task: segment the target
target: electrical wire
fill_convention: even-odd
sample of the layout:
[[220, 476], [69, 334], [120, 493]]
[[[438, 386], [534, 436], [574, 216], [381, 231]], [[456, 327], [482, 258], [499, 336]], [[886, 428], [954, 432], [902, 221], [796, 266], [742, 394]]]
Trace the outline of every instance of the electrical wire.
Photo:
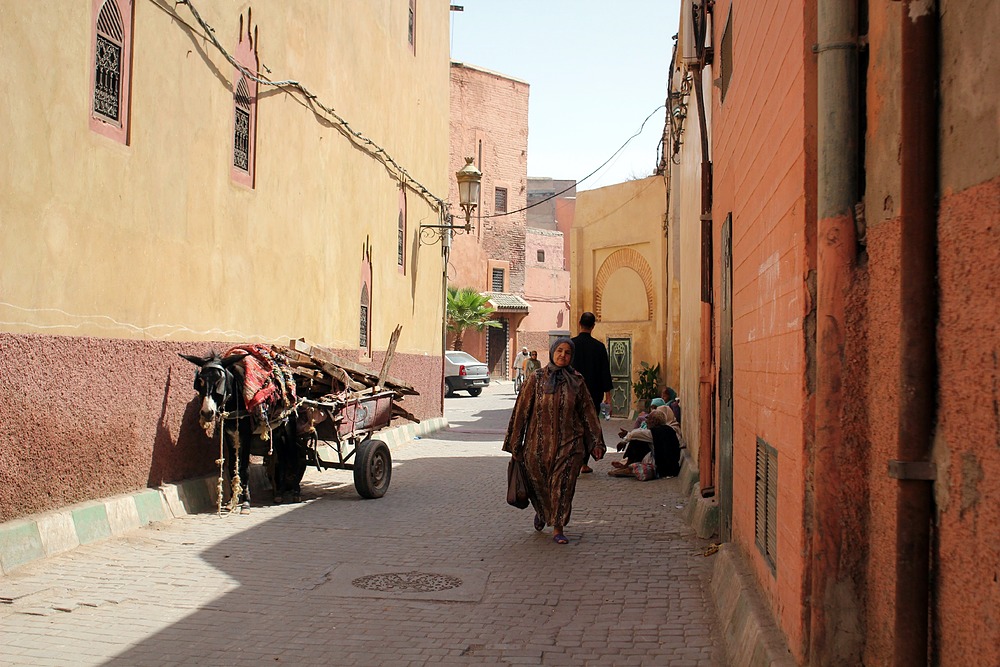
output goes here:
[[592, 177], [614, 159], [632, 140], [641, 135], [647, 122], [661, 109], [665, 109], [665, 105], [661, 104], [650, 113], [643, 122], [638, 131], [630, 137], [606, 160], [599, 166], [591, 172], [582, 178], [576, 181], [570, 186], [541, 200], [517, 210], [496, 214], [478, 216], [482, 219], [489, 219], [502, 217], [522, 212], [551, 200], [577, 187], [578, 184], [583, 182]]
[[[347, 120], [342, 117], [333, 109], [320, 102], [319, 98], [298, 81], [291, 79], [276, 81], [259, 77], [248, 70], [233, 57], [222, 45], [215, 36], [215, 31], [201, 16], [190, 0], [176, 0], [176, 5], [186, 5], [204, 32], [205, 36], [226, 59], [233, 66], [247, 78], [260, 84], [282, 88], [292, 88], [298, 90], [306, 99], [309, 105], [314, 105], [334, 119], [342, 131], [354, 140], [375, 159], [385, 165], [390, 165], [397, 173], [398, 177], [424, 198], [435, 211], [443, 212], [448, 209], [448, 203], [435, 195], [427, 188], [415, 179], [380, 146], [351, 127]], [[264, 65], [264, 69], [270, 70]]]

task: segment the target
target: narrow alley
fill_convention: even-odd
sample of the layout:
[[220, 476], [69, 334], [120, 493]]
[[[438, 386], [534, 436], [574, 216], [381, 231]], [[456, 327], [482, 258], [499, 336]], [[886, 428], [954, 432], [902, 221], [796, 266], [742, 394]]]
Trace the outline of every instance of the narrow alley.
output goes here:
[[478, 397], [461, 396], [445, 400], [450, 428], [393, 448], [394, 466], [389, 492], [378, 501], [358, 498], [348, 471], [307, 471], [304, 503], [293, 505], [258, 505], [247, 516], [190, 515], [27, 565], [0, 580], [0, 665], [376, 665], [487, 664], [724, 666], [725, 662], [708, 589], [714, 543], [697, 538], [681, 517], [686, 500], [676, 478], [645, 483], [608, 477], [619, 421], [603, 422], [611, 451], [579, 482], [567, 547], [532, 529], [530, 513], [504, 504], [506, 455], [499, 450], [514, 398], [509, 382], [499, 382]]

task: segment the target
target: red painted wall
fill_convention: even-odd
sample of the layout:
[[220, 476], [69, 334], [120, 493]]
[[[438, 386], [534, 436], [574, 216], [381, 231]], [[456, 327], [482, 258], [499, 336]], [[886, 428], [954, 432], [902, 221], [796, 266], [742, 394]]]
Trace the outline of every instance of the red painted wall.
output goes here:
[[[193, 387], [194, 366], [176, 355], [180, 352], [203, 355], [213, 348], [223, 352], [231, 343], [183, 343], [9, 334], [0, 333], [0, 522], [81, 502], [207, 474], [214, 470], [218, 443], [209, 440], [198, 425], [198, 405]], [[420, 417], [440, 416], [441, 359], [412, 355], [396, 355], [389, 373], [411, 380], [422, 395], [406, 397], [403, 406]], [[377, 354], [371, 367], [380, 369], [382, 356]]]
[[[814, 75], [805, 66], [807, 17], [802, 6], [775, 0], [763, 0], [752, 7], [735, 4], [732, 14], [733, 47], [732, 78], [723, 102], [718, 87], [714, 88], [712, 108], [714, 181], [713, 204], [716, 267], [722, 252], [720, 230], [727, 213], [733, 213], [734, 472], [733, 489], [733, 538], [750, 560], [761, 588], [797, 657], [805, 652], [803, 617], [807, 583], [804, 569], [807, 538], [803, 525], [806, 488], [805, 440], [811, 425], [806, 380], [805, 317], [812, 306], [805, 279], [814, 264], [808, 246], [806, 192], [816, 191], [807, 151], [815, 143], [814, 130], [806, 121], [804, 100], [814, 85]], [[773, 572], [755, 545], [755, 464], [758, 436], [778, 450], [777, 566]], [[713, 43], [719, 45], [730, 9], [728, 1], [715, 4]], [[719, 273], [715, 276], [716, 318], [720, 317]]]

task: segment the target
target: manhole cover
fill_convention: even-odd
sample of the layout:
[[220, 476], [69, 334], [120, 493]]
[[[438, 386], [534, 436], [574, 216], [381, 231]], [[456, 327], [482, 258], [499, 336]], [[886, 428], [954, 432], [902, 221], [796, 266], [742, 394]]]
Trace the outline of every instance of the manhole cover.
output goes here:
[[414, 572], [374, 574], [357, 578], [352, 581], [353, 587], [382, 592], [417, 592], [422, 593], [442, 591], [460, 587], [463, 583], [460, 578], [453, 576], [431, 573]]

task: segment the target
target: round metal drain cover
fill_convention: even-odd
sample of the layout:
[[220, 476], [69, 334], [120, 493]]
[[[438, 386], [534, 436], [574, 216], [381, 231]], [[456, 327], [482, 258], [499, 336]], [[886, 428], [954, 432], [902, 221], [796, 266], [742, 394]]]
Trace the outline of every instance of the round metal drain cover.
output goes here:
[[412, 572], [375, 574], [357, 578], [351, 582], [354, 587], [383, 592], [417, 592], [421, 593], [447, 590], [459, 587], [463, 583], [460, 578], [447, 575], [410, 571]]

